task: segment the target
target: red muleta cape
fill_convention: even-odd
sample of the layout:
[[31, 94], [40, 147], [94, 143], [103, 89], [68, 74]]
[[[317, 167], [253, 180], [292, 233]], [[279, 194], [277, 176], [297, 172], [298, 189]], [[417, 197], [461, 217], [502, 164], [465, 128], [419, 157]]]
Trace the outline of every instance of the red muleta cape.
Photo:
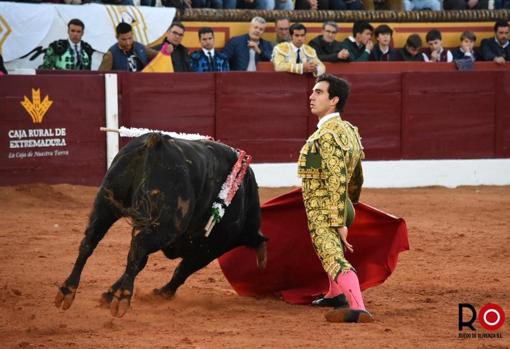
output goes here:
[[[262, 205], [262, 231], [269, 240], [267, 244], [267, 268], [261, 272], [257, 267], [255, 251], [244, 247], [234, 249], [218, 259], [224, 275], [237, 293], [242, 296], [282, 296], [285, 301], [292, 304], [308, 304], [320, 294], [326, 293], [329, 285], [328, 278], [313, 248], [307, 225], [306, 214], [302, 199], [301, 189], [297, 189], [272, 199]], [[399, 253], [409, 249], [407, 230], [405, 221], [362, 203], [355, 204], [356, 216], [354, 223], [349, 230], [349, 242], [354, 246], [354, 253], [346, 252], [346, 257], [356, 269], [362, 290], [381, 284], [389, 277], [396, 267]]]

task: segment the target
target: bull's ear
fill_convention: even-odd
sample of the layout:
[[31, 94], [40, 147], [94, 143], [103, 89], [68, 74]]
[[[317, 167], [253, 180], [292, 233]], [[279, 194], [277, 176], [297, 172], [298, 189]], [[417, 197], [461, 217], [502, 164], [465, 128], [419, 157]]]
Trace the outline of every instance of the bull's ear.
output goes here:
[[267, 249], [266, 242], [264, 241], [257, 246], [256, 251], [257, 261], [257, 265], [260, 270], [264, 270], [267, 264]]

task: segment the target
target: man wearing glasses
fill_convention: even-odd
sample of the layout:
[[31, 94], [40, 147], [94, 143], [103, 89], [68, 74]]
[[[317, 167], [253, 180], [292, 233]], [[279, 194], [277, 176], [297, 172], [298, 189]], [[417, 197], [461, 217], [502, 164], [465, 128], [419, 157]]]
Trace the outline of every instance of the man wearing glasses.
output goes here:
[[349, 54], [347, 49], [342, 49], [340, 43], [335, 39], [338, 31], [338, 27], [336, 23], [332, 21], [325, 21], [322, 27], [322, 34], [316, 37], [309, 42], [310, 46], [314, 48], [319, 58], [323, 62], [336, 62], [347, 59]]
[[155, 50], [160, 51], [165, 42], [169, 44], [169, 51], [171, 55], [174, 72], [187, 72], [191, 71], [190, 66], [190, 58], [189, 53], [187, 48], [181, 44], [185, 31], [184, 25], [180, 22], [173, 22], [167, 31], [166, 36], [162, 43], [155, 47], [154, 48]]

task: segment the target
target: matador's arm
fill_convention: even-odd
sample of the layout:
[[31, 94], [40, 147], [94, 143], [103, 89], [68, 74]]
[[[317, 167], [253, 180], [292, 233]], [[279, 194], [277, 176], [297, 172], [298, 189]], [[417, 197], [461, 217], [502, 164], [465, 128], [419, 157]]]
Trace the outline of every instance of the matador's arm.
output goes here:
[[361, 192], [362, 187], [364, 180], [361, 162], [361, 158], [357, 164], [355, 168], [348, 186], [348, 194], [350, 199], [352, 203], [358, 203]]

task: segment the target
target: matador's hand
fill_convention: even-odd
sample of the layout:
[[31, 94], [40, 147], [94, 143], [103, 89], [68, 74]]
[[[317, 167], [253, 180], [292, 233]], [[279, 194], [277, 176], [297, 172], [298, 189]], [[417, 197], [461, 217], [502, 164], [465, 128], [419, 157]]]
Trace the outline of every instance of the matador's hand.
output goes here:
[[341, 227], [337, 228], [337, 231], [340, 237], [343, 244], [344, 248], [348, 249], [352, 254], [353, 250], [353, 246], [347, 241], [348, 232], [348, 228], [344, 226], [345, 227]]

